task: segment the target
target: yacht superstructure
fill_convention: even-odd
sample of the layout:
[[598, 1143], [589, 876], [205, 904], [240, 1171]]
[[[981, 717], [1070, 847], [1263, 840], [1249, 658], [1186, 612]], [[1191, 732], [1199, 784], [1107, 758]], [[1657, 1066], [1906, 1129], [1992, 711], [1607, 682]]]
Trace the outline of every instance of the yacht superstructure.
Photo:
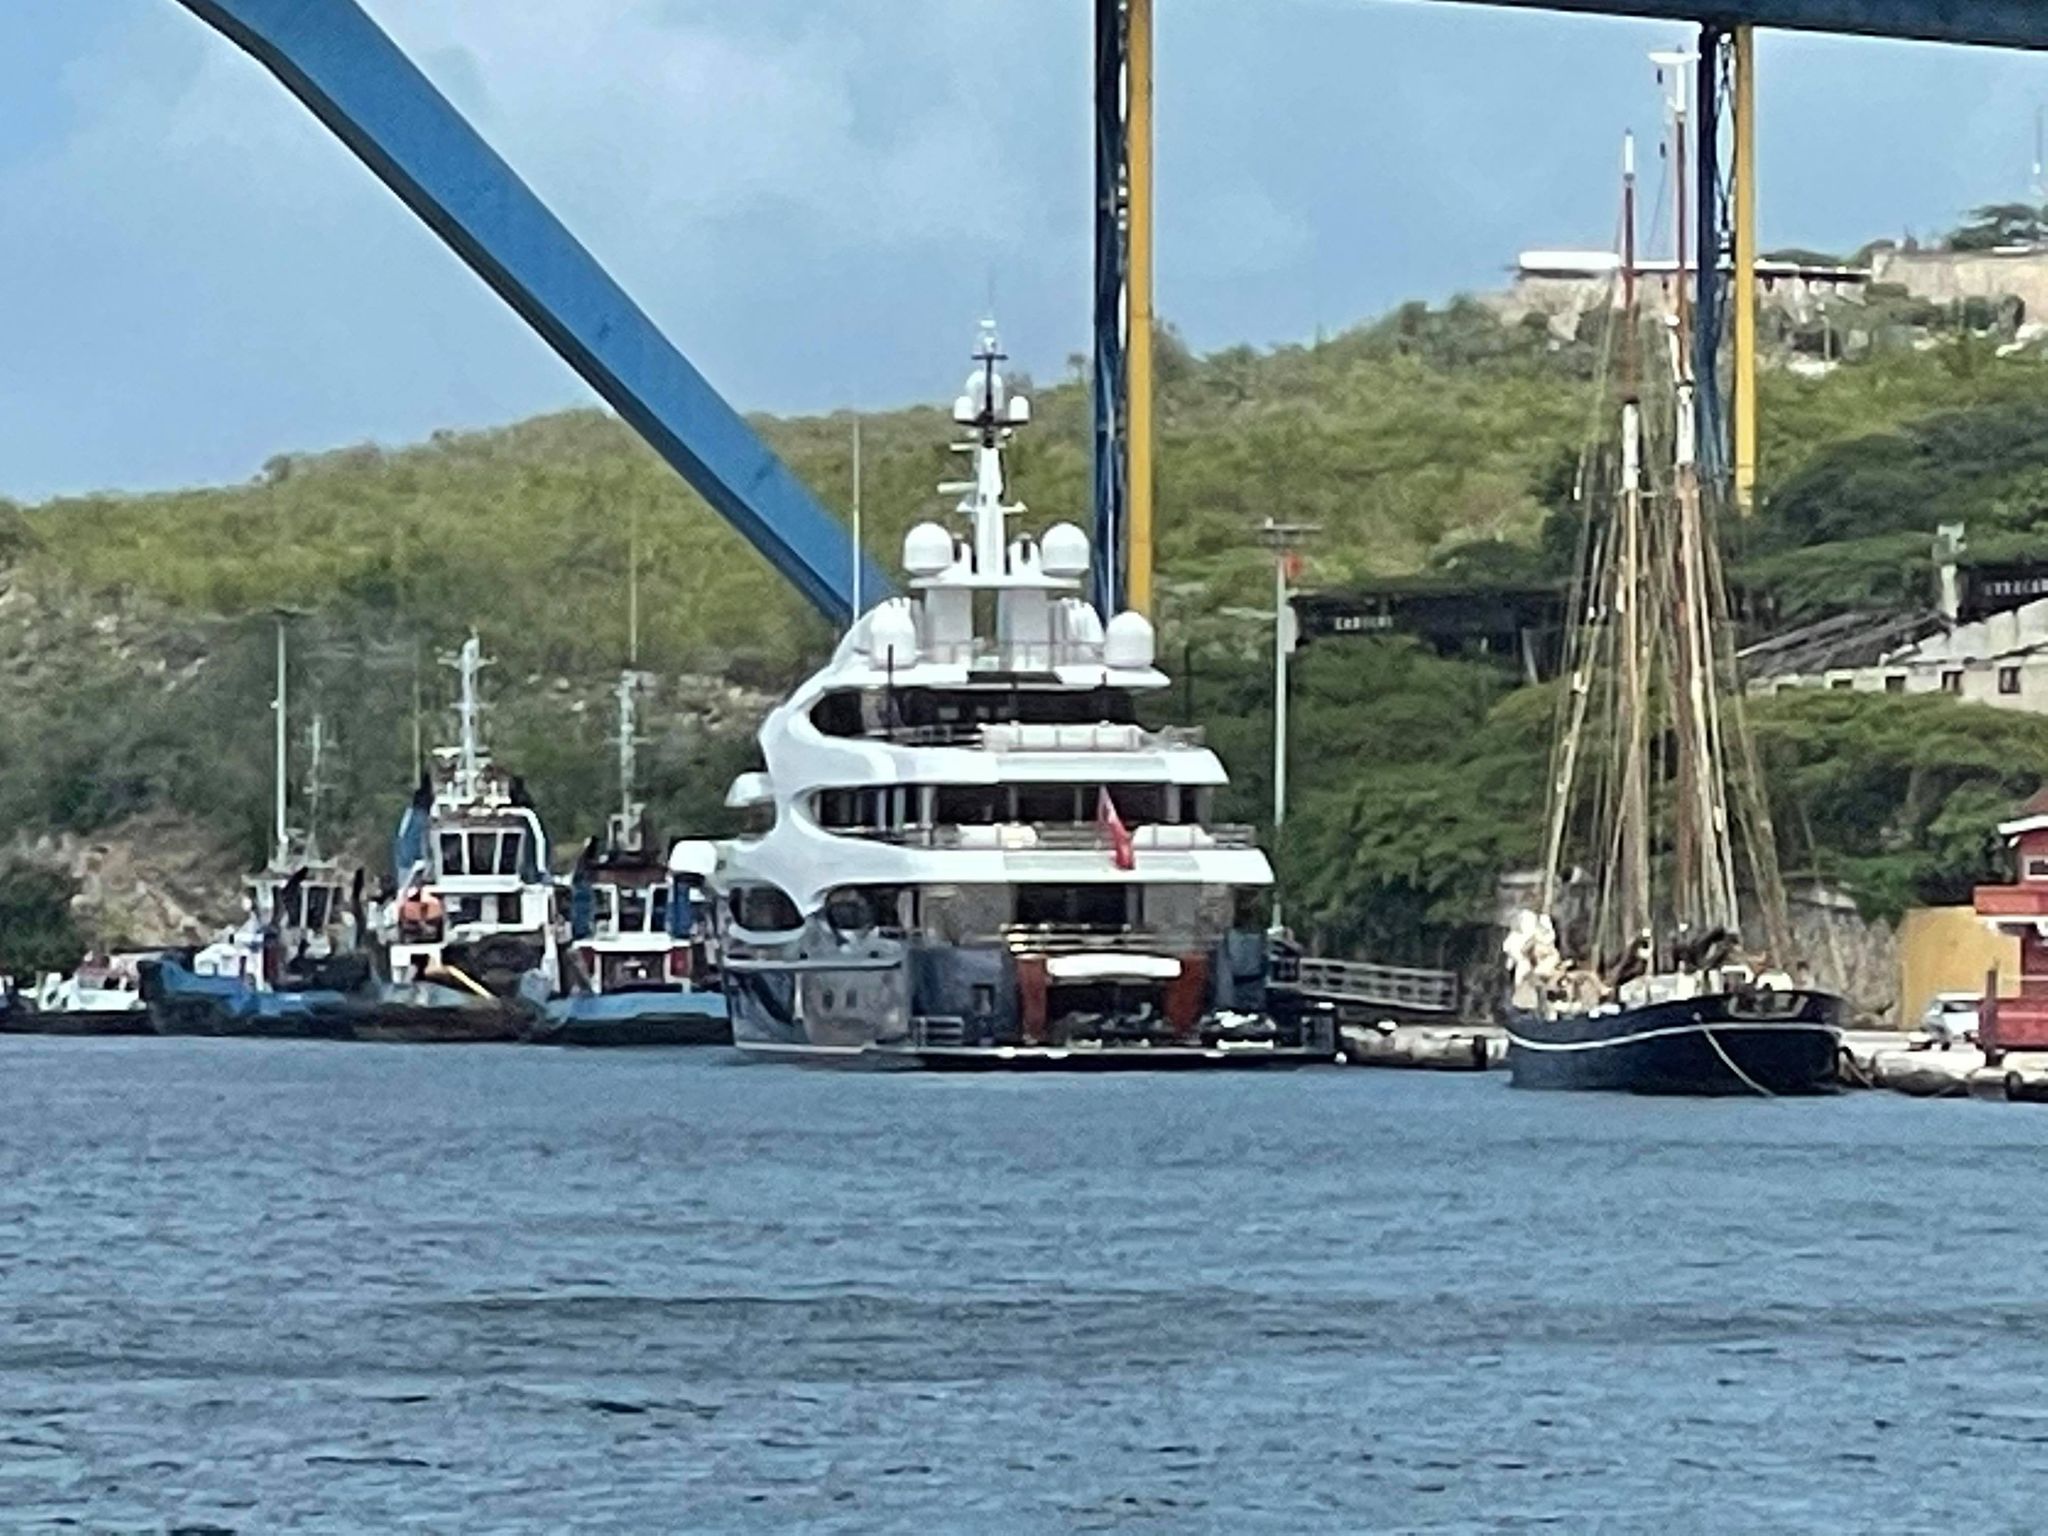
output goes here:
[[1030, 418], [1029, 401], [1006, 390], [994, 332], [985, 330], [974, 371], [954, 408], [971, 474], [955, 485], [964, 531], [925, 521], [908, 532], [903, 560], [911, 593], [860, 613], [830, 660], [767, 718], [759, 738], [767, 769], [735, 780], [728, 805], [773, 816], [766, 830], [723, 845], [716, 879], [724, 973], [736, 1044], [750, 1050], [935, 1066], [1162, 1065], [1307, 1059], [1329, 1047], [1265, 1011], [1266, 942], [1253, 909], [1273, 878], [1251, 827], [1215, 824], [1211, 801], [1227, 775], [1197, 731], [1142, 724], [1138, 702], [1167, 688], [1148, 619], [1128, 611], [1104, 621], [1080, 594], [1092, 553], [1080, 527], [1059, 522], [1039, 536], [1012, 530], [1003, 449]]

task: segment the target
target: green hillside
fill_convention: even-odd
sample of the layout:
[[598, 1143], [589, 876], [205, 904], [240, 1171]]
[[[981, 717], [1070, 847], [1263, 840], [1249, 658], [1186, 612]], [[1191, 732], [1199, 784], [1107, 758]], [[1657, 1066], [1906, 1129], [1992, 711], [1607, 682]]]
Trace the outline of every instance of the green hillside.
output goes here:
[[[318, 708], [339, 742], [322, 802], [329, 839], [373, 860], [411, 774], [415, 679], [430, 709], [446, 695], [435, 656], [474, 623], [501, 664], [489, 677], [499, 754], [527, 775], [565, 843], [595, 825], [609, 799], [609, 681], [625, 655], [627, 562], [639, 530], [643, 664], [660, 676], [648, 785], [669, 826], [717, 828], [725, 780], [746, 758], [749, 711], [819, 658], [832, 636], [632, 433], [600, 411], [578, 411], [405, 447], [277, 457], [250, 483], [157, 495], [77, 497], [0, 513], [0, 839], [53, 826], [91, 832], [148, 808], [180, 809], [252, 855], [261, 845], [268, 791], [270, 609], [301, 609], [294, 725]], [[1161, 618], [1169, 657], [1194, 663], [1193, 702], [1240, 775], [1239, 812], [1262, 818], [1267, 723], [1261, 627], [1242, 612], [1268, 600], [1270, 574], [1253, 532], [1266, 515], [1319, 523], [1311, 583], [1423, 571], [1555, 570], [1556, 521], [1598, 406], [1594, 339], [1558, 343], [1539, 322], [1507, 327], [1476, 302], [1418, 306], [1315, 344], [1192, 356], [1168, 333], [1159, 350]], [[1792, 616], [1919, 593], [1934, 526], [1967, 521], [1974, 550], [2048, 551], [2048, 368], [1966, 335], [1876, 350], [1820, 379], [1773, 371], [1764, 394], [1764, 512], [1731, 535], [1732, 558]], [[1328, 646], [1303, 658], [1298, 815], [1283, 855], [1302, 912], [1330, 944], [1429, 957], [1470, 942], [1497, 867], [1527, 854], [1549, 704], [1478, 667], [1364, 645]], [[1784, 704], [1764, 721], [1795, 782], [1839, 802], [1845, 774], [1874, 807], [1898, 790], [1881, 838], [1821, 814], [1786, 820], [1808, 843], [1790, 862], [1832, 868], [1879, 908], [1949, 889], [1984, 857], [1960, 810], [2025, 787], [2048, 762], [2048, 739], [2028, 721], [1975, 722], [1954, 706], [1904, 740], [1887, 703]], [[870, 547], [887, 566], [907, 525], [941, 510], [933, 486], [954, 471], [944, 413], [920, 407], [863, 420]], [[1072, 379], [1036, 389], [1037, 420], [1012, 460], [1017, 487], [1039, 518], [1087, 520], [1087, 393]], [[760, 421], [771, 442], [832, 507], [849, 501], [849, 416]]]

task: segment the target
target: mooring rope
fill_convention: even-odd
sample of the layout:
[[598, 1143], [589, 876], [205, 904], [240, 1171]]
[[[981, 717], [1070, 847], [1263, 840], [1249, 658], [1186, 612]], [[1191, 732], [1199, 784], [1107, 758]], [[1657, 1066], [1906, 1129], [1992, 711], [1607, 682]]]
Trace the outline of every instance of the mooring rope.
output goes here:
[[1740, 1067], [1725, 1049], [1712, 1029], [1702, 1029], [1703, 1033], [1721, 1060], [1737, 1078], [1759, 1095], [1767, 1099], [1777, 1097], [1773, 1092], [1759, 1083]]

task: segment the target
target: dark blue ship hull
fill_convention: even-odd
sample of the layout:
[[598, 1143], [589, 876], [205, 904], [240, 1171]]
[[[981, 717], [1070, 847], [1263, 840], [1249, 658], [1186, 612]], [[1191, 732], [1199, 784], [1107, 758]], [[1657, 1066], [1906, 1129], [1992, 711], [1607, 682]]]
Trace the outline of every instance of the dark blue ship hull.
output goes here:
[[1798, 1096], [1826, 1092], [1835, 1085], [1845, 1003], [1840, 998], [1815, 991], [1710, 994], [1607, 1013], [1544, 1018], [1514, 1010], [1508, 1018], [1508, 1064], [1515, 1087], [1695, 1096], [1738, 1095]]

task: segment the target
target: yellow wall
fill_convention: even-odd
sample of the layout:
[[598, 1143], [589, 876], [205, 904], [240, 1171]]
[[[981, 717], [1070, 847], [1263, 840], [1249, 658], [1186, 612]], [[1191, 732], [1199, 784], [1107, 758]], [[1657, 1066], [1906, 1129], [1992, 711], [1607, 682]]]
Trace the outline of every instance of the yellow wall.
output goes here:
[[1996, 966], [2000, 974], [2000, 996], [2018, 994], [2019, 940], [1988, 928], [1969, 907], [1911, 909], [1905, 914], [1897, 934], [1901, 970], [1899, 1028], [1915, 1029], [1926, 1005], [1938, 991], [1982, 992], [1987, 971]]

